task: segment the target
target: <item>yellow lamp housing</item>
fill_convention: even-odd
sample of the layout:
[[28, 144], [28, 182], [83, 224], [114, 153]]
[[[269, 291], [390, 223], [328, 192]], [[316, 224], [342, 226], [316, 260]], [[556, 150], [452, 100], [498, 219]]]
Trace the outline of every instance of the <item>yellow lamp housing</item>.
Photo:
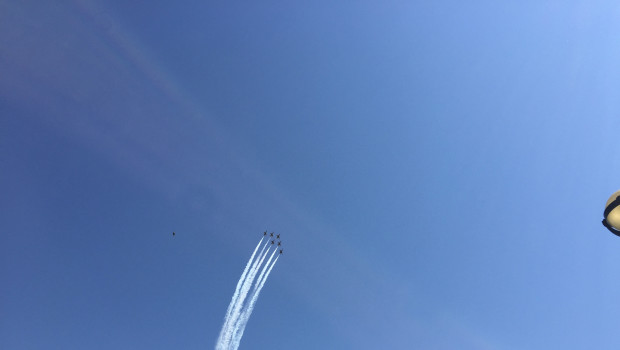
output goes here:
[[604, 212], [604, 218], [602, 222], [603, 224], [609, 231], [618, 236], [620, 236], [620, 191], [617, 191], [609, 198], [606, 204]]

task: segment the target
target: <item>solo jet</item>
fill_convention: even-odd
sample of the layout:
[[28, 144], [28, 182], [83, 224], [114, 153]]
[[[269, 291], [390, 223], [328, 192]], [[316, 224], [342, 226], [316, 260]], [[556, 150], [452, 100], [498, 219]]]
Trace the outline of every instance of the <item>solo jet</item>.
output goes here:
[[280, 234], [277, 234], [276, 237], [278, 239], [280, 239]]
[[281, 246], [281, 241], [278, 241], [277, 245], [280, 246]]
[[272, 246], [275, 242], [274, 240], [271, 240], [271, 241]]
[[279, 254], [283, 254], [283, 249], [280, 249]]
[[264, 231], [264, 236], [266, 236], [267, 235], [267, 231]]
[[274, 236], [274, 232], [271, 232], [270, 235], [270, 237], [273, 237]]
[[173, 232], [173, 236], [175, 236], [175, 232]]

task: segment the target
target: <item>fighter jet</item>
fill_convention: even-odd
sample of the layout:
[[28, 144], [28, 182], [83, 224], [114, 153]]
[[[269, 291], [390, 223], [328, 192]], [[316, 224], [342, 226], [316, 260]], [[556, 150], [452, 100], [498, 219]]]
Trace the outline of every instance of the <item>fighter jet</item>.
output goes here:
[[279, 254], [283, 254], [283, 249], [280, 249]]
[[270, 237], [273, 237], [274, 236], [274, 232], [271, 232], [270, 235]]
[[267, 231], [264, 231], [264, 236], [266, 236], [267, 235]]
[[274, 240], [271, 240], [271, 241], [272, 246], [275, 242]]
[[277, 245], [280, 246], [281, 246], [281, 241], [278, 241]]
[[175, 232], [173, 232], [173, 236], [175, 236]]
[[276, 237], [278, 239], [280, 239], [280, 234], [277, 234]]

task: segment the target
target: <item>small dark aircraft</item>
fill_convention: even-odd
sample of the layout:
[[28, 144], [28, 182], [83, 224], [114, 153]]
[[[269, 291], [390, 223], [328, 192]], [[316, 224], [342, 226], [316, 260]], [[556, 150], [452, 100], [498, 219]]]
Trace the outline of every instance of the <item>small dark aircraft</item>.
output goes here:
[[281, 241], [278, 241], [277, 245], [280, 246], [281, 246]]
[[273, 237], [274, 236], [274, 232], [271, 232], [270, 235], [270, 237]]
[[173, 236], [175, 236], [175, 232], [173, 232]]
[[272, 246], [275, 242], [274, 240], [271, 240], [271, 241]]
[[283, 249], [280, 249], [279, 254], [283, 254]]
[[280, 234], [277, 234], [276, 237], [278, 239], [280, 239]]
[[264, 231], [264, 236], [266, 236], [267, 235], [267, 231]]

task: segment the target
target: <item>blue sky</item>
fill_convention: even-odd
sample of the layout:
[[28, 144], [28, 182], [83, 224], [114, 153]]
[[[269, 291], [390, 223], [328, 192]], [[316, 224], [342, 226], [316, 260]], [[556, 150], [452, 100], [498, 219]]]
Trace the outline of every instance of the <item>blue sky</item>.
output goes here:
[[0, 233], [0, 349], [212, 349], [236, 283], [263, 230], [281, 232], [286, 252], [270, 276], [242, 339], [241, 349], [618, 349], [620, 242], [600, 225], [604, 203], [619, 186], [620, 161], [614, 156], [620, 111], [619, 5], [612, 1], [433, 2], [265, 2], [257, 3], [190, 1], [182, 3], [77, 0], [51, 4], [32, 1], [0, 2]]

